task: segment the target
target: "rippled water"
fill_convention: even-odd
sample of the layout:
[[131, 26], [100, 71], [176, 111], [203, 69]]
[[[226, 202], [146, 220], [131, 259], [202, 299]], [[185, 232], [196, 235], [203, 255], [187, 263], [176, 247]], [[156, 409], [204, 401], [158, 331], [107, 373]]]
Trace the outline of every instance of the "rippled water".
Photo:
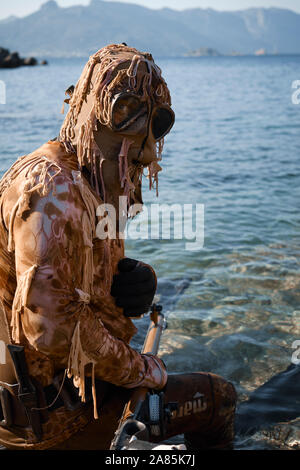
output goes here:
[[[144, 187], [145, 203], [197, 203], [205, 205], [205, 240], [203, 249], [195, 252], [185, 251], [185, 240], [139, 240], [127, 242], [128, 255], [151, 263], [160, 278], [158, 293], [168, 315], [168, 327], [163, 336], [161, 353], [170, 371], [176, 372], [202, 370], [218, 373], [235, 383], [241, 401], [277, 373], [287, 368], [291, 361], [293, 341], [300, 340], [300, 215], [299, 211], [300, 181], [299, 159], [300, 145], [300, 105], [291, 104], [292, 82], [300, 79], [300, 56], [283, 57], [186, 58], [159, 61], [172, 94], [177, 123], [166, 140], [158, 199]], [[7, 105], [0, 105], [1, 172], [5, 171], [17, 157], [31, 151], [57, 134], [62, 117], [59, 113], [66, 88], [78, 79], [84, 60], [51, 60], [49, 67], [27, 68], [0, 72], [0, 79], [7, 83]], [[298, 419], [247, 437], [237, 437], [236, 448], [289, 448], [300, 440]], [[141, 320], [141, 331], [134, 344], [140, 344], [148, 320]], [[175, 294], [183, 281], [185, 288], [180, 296]]]

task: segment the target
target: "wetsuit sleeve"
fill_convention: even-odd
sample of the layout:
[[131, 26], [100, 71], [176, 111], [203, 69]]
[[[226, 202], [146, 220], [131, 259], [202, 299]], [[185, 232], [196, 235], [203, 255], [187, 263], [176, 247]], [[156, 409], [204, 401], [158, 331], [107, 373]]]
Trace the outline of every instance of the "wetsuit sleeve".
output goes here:
[[59, 175], [55, 179], [55, 188], [42, 198], [38, 192], [31, 192], [29, 206], [25, 207], [21, 200], [15, 207], [10, 219], [11, 239], [10, 244], [15, 253], [17, 285], [12, 312], [12, 332], [14, 340], [21, 343], [24, 336], [31, 346], [54, 361], [56, 368], [68, 368], [69, 375], [82, 384], [87, 369], [92, 369], [94, 375], [103, 380], [128, 388], [143, 385], [153, 388], [163, 388], [167, 378], [165, 370], [159, 360], [140, 354], [123, 341], [113, 336], [105, 327], [101, 319], [101, 314], [90, 307], [92, 275], [88, 270], [92, 241], [89, 236], [89, 224], [85, 206], [76, 185]]

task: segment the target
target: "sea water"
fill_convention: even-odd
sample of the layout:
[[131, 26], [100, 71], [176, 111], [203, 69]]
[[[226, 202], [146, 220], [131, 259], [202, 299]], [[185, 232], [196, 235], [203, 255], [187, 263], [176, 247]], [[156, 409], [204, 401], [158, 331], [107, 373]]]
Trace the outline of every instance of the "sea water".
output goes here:
[[[300, 340], [300, 134], [300, 106], [296, 88], [300, 75], [300, 56], [267, 56], [263, 57], [225, 57], [157, 59], [171, 92], [176, 122], [170, 134], [166, 137], [159, 180], [159, 196], [149, 191], [147, 177], [143, 186], [145, 207], [158, 203], [202, 205], [204, 216], [203, 245], [192, 251], [186, 250], [186, 239], [166, 238], [126, 240], [127, 256], [142, 260], [152, 265], [158, 276], [158, 297], [168, 318], [168, 325], [161, 342], [160, 353], [170, 372], [209, 371], [223, 376], [234, 383], [241, 401], [247, 398], [251, 392], [290, 365], [293, 357], [297, 357], [296, 341]], [[57, 135], [63, 118], [60, 112], [66, 88], [78, 81], [85, 59], [49, 59], [49, 66], [31, 67], [0, 71], [0, 81], [5, 84], [6, 104], [0, 104], [0, 166], [1, 176], [18, 157], [30, 152]], [[260, 432], [248, 438], [237, 438], [235, 448], [292, 448], [299, 437], [299, 420], [285, 423], [277, 432]], [[135, 321], [140, 331], [132, 343], [134, 347], [140, 348], [149, 319]]]

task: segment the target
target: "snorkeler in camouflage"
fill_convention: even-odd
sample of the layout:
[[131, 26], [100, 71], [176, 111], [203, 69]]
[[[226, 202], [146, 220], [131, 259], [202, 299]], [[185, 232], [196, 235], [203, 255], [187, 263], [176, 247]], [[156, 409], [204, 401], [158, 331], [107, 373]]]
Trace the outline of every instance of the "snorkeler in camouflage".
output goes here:
[[[184, 433], [189, 446], [193, 448], [226, 448], [232, 444], [236, 395], [232, 385], [214, 374], [202, 373], [168, 375], [162, 361], [157, 357], [138, 353], [129, 344], [136, 330], [131, 318], [140, 316], [149, 310], [156, 290], [156, 277], [153, 269], [144, 263], [125, 258], [121, 222], [117, 219], [116, 236], [99, 237], [97, 229], [103, 217], [98, 209], [104, 204], [111, 204], [120, 215], [120, 198], [127, 201], [123, 209], [129, 217], [132, 204], [142, 204], [141, 184], [143, 172], [147, 169], [150, 187], [157, 186], [164, 137], [172, 128], [174, 120], [169, 90], [151, 55], [123, 45], [109, 45], [90, 57], [75, 88], [70, 90], [69, 109], [57, 140], [50, 141], [34, 152], [19, 159], [2, 178], [0, 185], [1, 220], [0, 225], [0, 273], [1, 325], [0, 340], [23, 346], [29, 375], [35, 384], [39, 404], [29, 408], [21, 404], [14, 383], [6, 378], [15, 375], [7, 370], [12, 364], [0, 364], [0, 386], [9, 393], [9, 406], [13, 409], [11, 423], [4, 419], [0, 425], [0, 444], [12, 449], [107, 449], [117, 426], [120, 414], [132, 388], [142, 386], [155, 390], [164, 390], [167, 401], [176, 401], [178, 406], [166, 428], [165, 438]], [[34, 423], [38, 418], [42, 433], [37, 436]], [[151, 440], [157, 442], [161, 436], [152, 436]]]

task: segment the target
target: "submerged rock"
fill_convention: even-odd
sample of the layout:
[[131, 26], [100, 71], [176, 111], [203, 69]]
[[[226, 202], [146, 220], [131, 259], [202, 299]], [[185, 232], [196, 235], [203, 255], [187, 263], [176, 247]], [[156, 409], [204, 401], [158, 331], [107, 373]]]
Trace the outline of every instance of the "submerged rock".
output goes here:
[[[240, 403], [237, 410], [235, 423], [236, 433], [242, 435], [252, 435], [261, 429], [265, 429], [278, 423], [283, 423], [299, 419], [300, 414], [299, 391], [299, 387], [300, 369], [299, 365], [291, 364], [287, 369], [279, 373], [274, 376], [264, 384], [252, 392], [248, 400]], [[293, 445], [296, 446], [295, 442], [296, 438], [293, 438]]]

